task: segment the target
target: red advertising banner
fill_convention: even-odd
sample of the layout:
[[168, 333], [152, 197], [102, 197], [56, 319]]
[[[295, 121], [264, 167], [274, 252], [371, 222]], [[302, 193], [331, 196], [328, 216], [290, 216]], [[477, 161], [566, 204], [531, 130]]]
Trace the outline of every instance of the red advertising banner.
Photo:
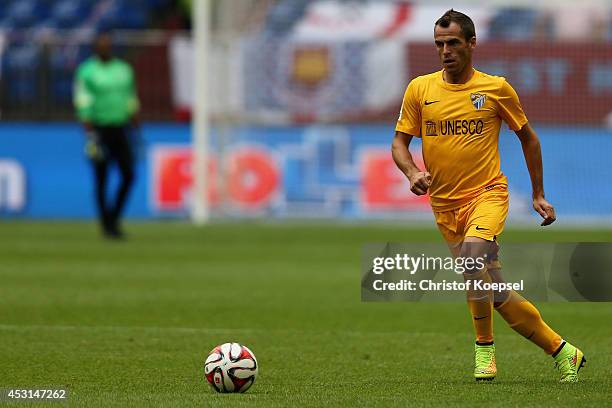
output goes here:
[[[219, 157], [214, 154], [209, 157], [209, 180], [208, 199], [212, 208], [217, 210], [222, 207], [225, 212], [246, 215], [257, 215], [263, 210], [278, 210], [281, 214], [285, 211], [296, 216], [326, 215], [336, 217], [348, 210], [338, 203], [351, 203], [353, 216], [363, 216], [393, 212], [431, 213], [428, 196], [417, 196], [411, 192], [406, 178], [397, 168], [387, 148], [370, 145], [361, 149], [355, 161], [350, 163], [334, 161], [326, 164], [309, 155], [307, 166], [319, 166], [316, 171], [306, 174], [291, 172], [292, 165], [286, 166], [288, 158], [282, 159], [274, 153], [274, 149], [259, 145], [234, 146], [224, 158], [223, 174], [219, 174]], [[188, 146], [158, 144], [151, 149], [150, 206], [156, 214], [176, 214], [188, 210], [193, 188], [192, 149]], [[316, 179], [315, 172], [343, 168], [351, 178], [343, 179], [342, 170], [330, 177], [328, 173], [325, 181]], [[418, 166], [423, 168], [424, 164], [420, 153], [413, 151], [413, 156]], [[311, 152], [306, 142], [302, 147]], [[335, 210], [331, 213], [324, 212], [330, 208]], [[293, 153], [297, 152], [299, 148], [293, 147]]]
[[[490, 74], [504, 76], [518, 92], [525, 111], [530, 121], [535, 122], [555, 124], [603, 124], [606, 116], [612, 113], [612, 45], [592, 43], [548, 43], [484, 42], [477, 45], [474, 55], [474, 64], [477, 69]], [[433, 42], [429, 43], [411, 43], [407, 45], [407, 63], [410, 78], [441, 69]]]
[[[254, 147], [234, 149], [226, 159], [228, 168], [224, 175], [223, 180], [219, 180], [218, 167], [218, 159], [215, 155], [209, 158], [209, 180], [208, 201], [214, 208], [222, 204], [221, 195], [224, 194], [230, 205], [236, 208], [244, 210], [256, 210], [270, 205], [280, 187], [280, 174], [275, 159], [265, 150]], [[193, 157], [190, 147], [174, 147], [161, 145], [154, 148], [152, 158], [152, 194], [151, 199], [154, 209], [159, 212], [169, 211], [186, 210], [188, 198], [192, 192], [193, 181], [192, 166]], [[222, 192], [222, 186], [226, 191]]]

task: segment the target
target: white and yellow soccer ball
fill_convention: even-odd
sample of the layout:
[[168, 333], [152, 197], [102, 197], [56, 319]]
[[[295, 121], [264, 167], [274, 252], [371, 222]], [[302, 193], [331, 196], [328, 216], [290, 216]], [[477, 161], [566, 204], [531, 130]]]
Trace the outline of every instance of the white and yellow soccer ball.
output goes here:
[[206, 378], [209, 383], [217, 392], [224, 393], [241, 393], [247, 391], [252, 385], [255, 380], [258, 373], [258, 364], [254, 353], [248, 348], [238, 343], [225, 343], [214, 348], [209, 354], [205, 362], [204, 369]]

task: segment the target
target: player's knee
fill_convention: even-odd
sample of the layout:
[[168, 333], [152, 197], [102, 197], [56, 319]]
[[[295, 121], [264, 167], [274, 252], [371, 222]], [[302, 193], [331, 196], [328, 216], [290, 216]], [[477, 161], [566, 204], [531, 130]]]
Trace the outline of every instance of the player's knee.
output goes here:
[[486, 274], [487, 269], [484, 263], [480, 262], [476, 259], [468, 257], [464, 257], [462, 260], [463, 275], [466, 280], [471, 279], [479, 279], [483, 278]]
[[484, 257], [483, 245], [480, 243], [464, 243], [461, 249], [460, 256], [463, 266], [464, 271], [463, 274], [466, 279], [472, 279], [481, 277], [486, 271], [486, 257]]
[[496, 241], [482, 241], [478, 242], [464, 242], [461, 247], [460, 256], [465, 259], [472, 259], [475, 264], [482, 265], [483, 263], [490, 269], [497, 269], [501, 268], [501, 264], [499, 262], [499, 246]]

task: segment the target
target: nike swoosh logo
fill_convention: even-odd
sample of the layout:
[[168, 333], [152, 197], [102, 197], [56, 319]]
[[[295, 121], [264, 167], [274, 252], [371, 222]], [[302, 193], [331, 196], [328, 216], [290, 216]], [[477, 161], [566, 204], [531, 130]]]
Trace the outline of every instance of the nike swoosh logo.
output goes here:
[[482, 228], [478, 226], [476, 226], [476, 230], [488, 230], [488, 228]]
[[433, 101], [427, 101], [427, 99], [424, 103], [426, 106], [434, 103], [440, 102], [439, 100]]

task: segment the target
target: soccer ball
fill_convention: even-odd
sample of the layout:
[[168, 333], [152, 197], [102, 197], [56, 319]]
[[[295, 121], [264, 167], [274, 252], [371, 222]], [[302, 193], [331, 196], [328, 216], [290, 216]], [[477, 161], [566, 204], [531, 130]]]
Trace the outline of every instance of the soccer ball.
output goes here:
[[206, 378], [209, 383], [217, 392], [226, 393], [241, 393], [247, 391], [254, 382], [258, 372], [258, 366], [257, 361], [253, 352], [245, 346], [238, 343], [225, 343], [214, 348], [209, 354], [205, 362], [204, 368]]

